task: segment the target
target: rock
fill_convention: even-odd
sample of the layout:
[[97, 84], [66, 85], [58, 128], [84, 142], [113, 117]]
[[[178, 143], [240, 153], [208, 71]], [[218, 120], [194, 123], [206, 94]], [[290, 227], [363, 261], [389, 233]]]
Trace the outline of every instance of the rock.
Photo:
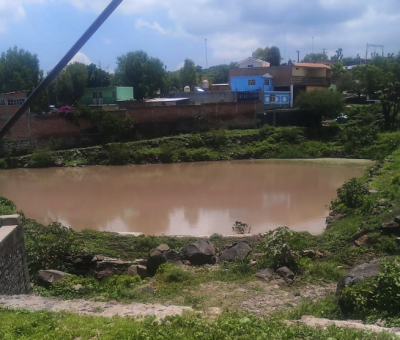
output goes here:
[[147, 270], [150, 275], [155, 275], [158, 267], [162, 264], [168, 262], [177, 265], [181, 265], [183, 264], [180, 257], [178, 253], [170, 249], [167, 244], [162, 244], [149, 252], [147, 260]]
[[55, 166], [64, 166], [65, 164], [62, 159], [58, 158], [55, 162]]
[[128, 274], [128, 269], [132, 264], [132, 262], [119, 259], [104, 257], [102, 261], [97, 261], [92, 275], [98, 279], [101, 279], [116, 275]]
[[379, 192], [375, 189], [372, 189], [368, 191], [370, 194], [375, 194]]
[[71, 288], [75, 290], [76, 291], [77, 291], [81, 290], [84, 286], [82, 284], [78, 284], [71, 287]]
[[302, 253], [302, 257], [307, 257], [312, 259], [316, 257], [316, 254], [314, 250], [304, 250]]
[[285, 267], [278, 268], [276, 271], [277, 274], [288, 283], [292, 283], [295, 276], [295, 274], [288, 268], [284, 266]]
[[273, 269], [269, 268], [265, 268], [258, 271], [255, 275], [258, 278], [262, 280], [267, 281], [271, 280], [274, 276], [275, 274]]
[[249, 242], [243, 241], [239, 241], [225, 247], [222, 251], [219, 256], [219, 261], [222, 262], [226, 261], [229, 262], [243, 259], [251, 253], [252, 249], [248, 243]]
[[208, 240], [201, 239], [186, 247], [181, 250], [180, 255], [183, 260], [188, 260], [193, 265], [202, 265], [207, 263], [211, 264], [215, 263], [215, 257], [216, 251], [213, 243]]
[[36, 277], [36, 283], [41, 286], [48, 287], [49, 287], [53, 284], [61, 280], [70, 275], [70, 274], [61, 271], [55, 270], [39, 270], [39, 271]]
[[365, 235], [361, 237], [355, 241], [354, 242], [356, 246], [360, 247], [365, 245], [368, 244], [368, 235]]
[[128, 275], [130, 276], [134, 276], [138, 275], [143, 279], [150, 276], [149, 275], [147, 269], [147, 267], [140, 265], [133, 265], [128, 268]]
[[361, 281], [370, 279], [378, 275], [380, 270], [380, 264], [379, 260], [374, 260], [369, 262], [359, 265], [353, 268], [346, 274], [342, 276], [339, 280], [337, 284], [337, 288], [336, 293], [337, 297], [340, 298], [340, 293], [343, 288], [349, 285], [353, 285]]
[[[381, 227], [380, 227], [383, 232], [388, 233], [400, 233], [400, 225], [399, 223], [395, 221], [390, 221], [392, 222], [387, 222], [382, 224]], [[396, 218], [397, 220], [397, 217]]]

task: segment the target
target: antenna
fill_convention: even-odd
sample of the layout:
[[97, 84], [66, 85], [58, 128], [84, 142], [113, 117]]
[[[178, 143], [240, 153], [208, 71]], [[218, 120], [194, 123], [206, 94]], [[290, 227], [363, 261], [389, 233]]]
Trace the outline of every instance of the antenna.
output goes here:
[[208, 63], [207, 48], [207, 38], [205, 38], [205, 47], [206, 61], [206, 69], [208, 69]]

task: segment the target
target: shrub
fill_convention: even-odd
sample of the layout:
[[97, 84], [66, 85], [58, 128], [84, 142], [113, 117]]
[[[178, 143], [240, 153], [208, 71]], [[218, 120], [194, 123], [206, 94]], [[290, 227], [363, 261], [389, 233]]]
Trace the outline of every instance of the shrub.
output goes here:
[[16, 205], [10, 200], [2, 196], [0, 196], [0, 215], [7, 215], [14, 214], [16, 209]]
[[266, 258], [271, 261], [272, 266], [276, 269], [283, 266], [286, 266], [291, 269], [297, 271], [297, 264], [296, 262], [300, 257], [299, 253], [290, 247], [290, 242], [293, 236], [294, 232], [286, 227], [279, 227], [264, 234], [267, 239], [265, 243], [261, 245], [261, 248], [265, 253]]
[[65, 257], [71, 252], [76, 232], [69, 228], [65, 227], [59, 223], [53, 223], [46, 227], [37, 223], [33, 220], [24, 220], [23, 223], [25, 239], [25, 244], [29, 271], [32, 276], [42, 269], [50, 269], [65, 270]]
[[376, 126], [364, 126], [360, 127], [356, 126], [348, 126], [343, 130], [341, 138], [344, 145], [344, 150], [349, 151], [358, 150], [364, 147], [372, 145], [377, 139], [378, 134], [379, 130]]
[[263, 137], [269, 136], [269, 135], [273, 134], [276, 130], [277, 129], [273, 126], [266, 124], [259, 129], [259, 135]]
[[130, 152], [130, 150], [125, 144], [121, 143], [113, 143], [108, 145], [104, 148], [108, 159], [109, 163], [113, 165], [118, 165], [127, 164], [129, 160]]
[[337, 190], [338, 198], [342, 204], [349, 208], [356, 208], [361, 207], [365, 199], [365, 190], [363, 189], [361, 181], [355, 178], [352, 178]]
[[345, 287], [341, 292], [339, 303], [342, 309], [345, 314], [365, 318], [369, 316], [384, 317], [397, 316], [400, 312], [400, 283], [400, 263], [398, 258], [390, 260], [381, 260], [381, 269], [378, 276], [369, 280], [362, 281], [354, 285]]
[[52, 153], [50, 150], [46, 149], [36, 149], [33, 153], [31, 157], [29, 162], [31, 166], [36, 167], [47, 167], [52, 165], [53, 164]]
[[135, 288], [143, 283], [142, 279], [138, 275], [134, 276], [122, 275], [115, 275], [104, 280], [101, 284], [101, 294], [105, 296], [106, 298], [119, 300], [124, 299], [133, 299], [136, 295], [134, 288]]
[[7, 169], [8, 165], [6, 160], [2, 158], [0, 158], [0, 169]]
[[244, 223], [240, 221], [235, 221], [234, 226], [233, 224], [232, 230], [236, 232], [237, 234], [241, 234], [250, 233], [251, 231], [251, 226], [250, 226], [246, 223]]
[[160, 281], [168, 283], [179, 282], [183, 282], [188, 281], [191, 277], [190, 273], [177, 266], [167, 262], [159, 266], [157, 270], [157, 276]]
[[226, 134], [226, 128], [221, 128], [223, 127], [217, 129], [213, 129], [211, 132], [211, 139], [210, 144], [215, 148], [217, 148], [223, 146], [227, 144], [229, 139], [228, 138]]
[[341, 93], [334, 91], [334, 92], [326, 90], [315, 90], [308, 92], [301, 92], [296, 99], [295, 106], [303, 110], [307, 111], [320, 119], [321, 121], [322, 117], [327, 118], [333, 118], [337, 116], [344, 108], [344, 102]]

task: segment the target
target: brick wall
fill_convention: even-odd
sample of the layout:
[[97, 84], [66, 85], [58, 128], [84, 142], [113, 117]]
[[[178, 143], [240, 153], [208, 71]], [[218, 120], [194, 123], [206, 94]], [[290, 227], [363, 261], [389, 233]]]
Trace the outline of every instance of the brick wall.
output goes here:
[[27, 263], [24, 242], [22, 225], [19, 215], [10, 215], [6, 216], [0, 216], [0, 294], [8, 295], [21, 294], [28, 294], [30, 291], [30, 283]]
[[[225, 102], [196, 105], [163, 106], [145, 107], [130, 107], [113, 113], [121, 117], [129, 116], [133, 119], [137, 132], [150, 136], [191, 131], [200, 125], [205, 128], [212, 128], [218, 126], [226, 126], [232, 128], [247, 128], [256, 126], [256, 113], [263, 112], [263, 105], [261, 101], [253, 102]], [[85, 146], [93, 140], [93, 126], [89, 119], [79, 118], [79, 124], [65, 117], [51, 116], [34, 116], [24, 115], [6, 135], [7, 142], [0, 146], [0, 154], [9, 153], [13, 148], [17, 152], [23, 152], [38, 147], [42, 148], [50, 145], [51, 141], [58, 148]], [[9, 117], [0, 115], [0, 128], [5, 124]], [[83, 144], [79, 143], [88, 140]], [[7, 145], [7, 149], [3, 146]]]

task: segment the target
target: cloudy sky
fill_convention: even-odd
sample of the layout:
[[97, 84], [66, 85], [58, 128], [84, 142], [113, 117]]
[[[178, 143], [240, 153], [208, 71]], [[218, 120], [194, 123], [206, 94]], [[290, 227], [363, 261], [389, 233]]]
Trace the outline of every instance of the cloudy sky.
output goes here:
[[[383, 44], [386, 53], [393, 52], [397, 54], [400, 50], [400, 0], [306, 0], [163, 0], [124, 0], [117, 11], [112, 15], [74, 58], [85, 63], [93, 62], [111, 71], [115, 69], [117, 57], [127, 52], [142, 49], [151, 56], [160, 58], [166, 65], [168, 70], [176, 70], [182, 65], [185, 58], [192, 58], [197, 65], [206, 66], [205, 38], [207, 41], [208, 65], [239, 61], [249, 56], [256, 48], [274, 45], [280, 47], [282, 57], [297, 59], [296, 49], [300, 51], [300, 58], [311, 52], [321, 52], [324, 48], [331, 56], [338, 47], [342, 47], [345, 56], [365, 55], [366, 43]], [[15, 45], [38, 55], [43, 70], [49, 71], [95, 19], [111, 0], [0, 0], [0, 53]]]

